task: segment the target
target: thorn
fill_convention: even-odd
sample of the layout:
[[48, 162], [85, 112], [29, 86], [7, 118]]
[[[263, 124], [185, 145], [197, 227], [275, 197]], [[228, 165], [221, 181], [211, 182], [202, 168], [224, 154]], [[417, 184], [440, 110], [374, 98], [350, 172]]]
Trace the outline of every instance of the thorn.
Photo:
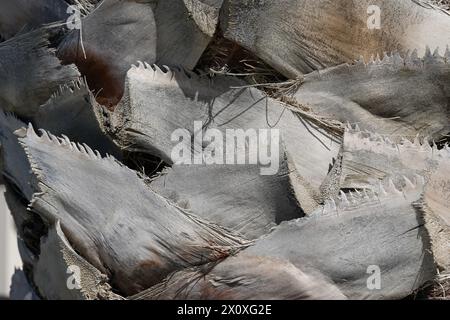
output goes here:
[[363, 56], [364, 55], [360, 55], [358, 61], [357, 59], [356, 64], [361, 65], [366, 65], [365, 60]]
[[350, 123], [350, 122], [347, 121], [346, 126], [346, 130], [348, 131], [352, 131], [352, 127]]
[[434, 58], [442, 58], [439, 53], [439, 47], [437, 47], [434, 52], [433, 55]]
[[36, 134], [33, 127], [31, 123], [29, 123], [27, 129], [26, 134], [29, 135], [36, 135]]
[[348, 200], [348, 199], [345, 193], [341, 190], [340, 192], [341, 200], [344, 204], [348, 205], [351, 203]]
[[352, 203], [352, 204], [356, 202], [357, 198], [356, 200], [356, 197], [355, 197], [353, 192], [349, 191], [349, 195], [350, 203]]
[[154, 64], [153, 63], [153, 67], [157, 73], [164, 74], [164, 73], [160, 68], [158, 65]]
[[392, 179], [390, 177], [388, 180], [388, 191], [395, 194], [395, 193], [400, 194], [402, 194], [402, 192], [397, 189]]
[[49, 142], [52, 142], [52, 140], [48, 133], [49, 132], [44, 131], [46, 130], [40, 129], [38, 130], [40, 135], [41, 135], [41, 138], [43, 138]]
[[403, 66], [405, 62], [404, 61], [404, 60], [398, 52], [395, 52], [394, 56], [393, 54], [393, 61], [395, 65], [399, 65]]
[[64, 144], [68, 144], [66, 145], [70, 144], [70, 140], [67, 136], [63, 134], [62, 137], [64, 141]]
[[95, 153], [94, 152], [87, 144], [84, 143], [82, 144], [88, 155], [89, 155], [93, 157], [95, 157]]
[[402, 145], [410, 147], [414, 145], [413, 144], [409, 139], [403, 138], [402, 137], [401, 142]]
[[379, 185], [379, 193], [382, 195], [386, 196], [387, 194], [387, 193], [384, 188], [382, 183], [380, 180]]
[[413, 144], [417, 147], [420, 147], [421, 146], [419, 138], [419, 134], [418, 133], [414, 139], [414, 140]]
[[411, 59], [414, 63], [415, 62], [418, 60], [420, 60], [418, 56], [418, 52], [417, 49], [414, 49], [411, 55]]
[[384, 56], [382, 62], [382, 63], [387, 64], [391, 64], [392, 62], [392, 58], [385, 52], [384, 51]]
[[390, 137], [386, 137], [385, 139], [385, 143], [387, 144], [394, 145], [394, 143], [388, 138]]
[[376, 65], [377, 64], [381, 63], [380, 57], [378, 53], [377, 53], [375, 61]]
[[367, 191], [367, 189], [363, 189], [364, 198], [368, 200], [370, 200], [370, 197]]

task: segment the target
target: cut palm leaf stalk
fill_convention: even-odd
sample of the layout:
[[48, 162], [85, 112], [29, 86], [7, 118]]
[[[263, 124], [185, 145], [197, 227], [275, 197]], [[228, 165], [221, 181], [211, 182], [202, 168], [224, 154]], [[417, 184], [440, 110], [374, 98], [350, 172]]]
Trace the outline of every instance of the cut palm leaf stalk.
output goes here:
[[62, 230], [58, 220], [50, 229], [46, 237], [41, 240], [41, 247], [39, 259], [33, 267], [33, 282], [38, 289], [41, 296], [48, 300], [122, 300], [123, 298], [112, 292], [110, 285], [107, 283], [108, 277], [102, 273], [83, 258], [76, 253], [69, 243]]
[[[280, 299], [312, 298], [321, 299], [347, 297], [351, 299], [397, 299], [406, 297], [435, 276], [435, 267], [433, 256], [429, 253], [430, 245], [427, 232], [422, 221], [423, 217], [413, 204], [420, 199], [424, 186], [422, 177], [417, 177], [416, 185], [409, 185], [400, 192], [390, 183], [386, 186], [381, 185], [377, 191], [366, 194], [342, 194], [340, 198], [328, 201], [326, 205], [314, 212], [311, 216], [283, 223], [266, 236], [256, 241], [254, 245], [219, 263], [174, 273], [161, 283], [132, 298], [137, 299], [250, 299], [250, 292], [258, 299], [273, 297]], [[267, 266], [275, 266], [279, 272], [275, 273]]]
[[98, 151], [103, 155], [108, 154], [113, 155], [116, 159], [121, 159], [121, 153], [109, 137], [102, 132], [96, 113], [95, 103], [95, 99], [89, 89], [87, 84], [84, 79], [80, 78], [59, 88], [45, 104], [41, 106], [35, 115], [32, 120], [35, 127], [49, 131], [56, 135], [65, 135], [74, 142], [83, 143]]
[[428, 142], [421, 143], [417, 137], [413, 142], [407, 139], [402, 139], [402, 143], [394, 143], [389, 138], [366, 131], [361, 131], [358, 127], [352, 128], [349, 127], [345, 132], [344, 137], [339, 188], [344, 189], [360, 189], [369, 188], [385, 178], [389, 177], [393, 178], [395, 184], [400, 187], [404, 184], [404, 180], [395, 177], [404, 176], [410, 177], [415, 174], [419, 174], [429, 181], [430, 175], [440, 163], [450, 160], [450, 148], [437, 149], [436, 145], [430, 146]]
[[352, 62], [362, 56], [368, 59], [372, 54], [396, 51], [404, 52], [427, 46], [445, 48], [450, 42], [450, 18], [448, 13], [435, 7], [423, 5], [422, 0], [381, 0], [374, 4], [371, 0], [363, 0], [355, 2], [344, 0], [322, 0], [316, 1], [304, 0], [245, 1], [235, 0], [225, 0], [223, 7], [223, 14], [221, 18], [221, 27], [224, 32], [224, 36], [249, 50], [289, 78], [296, 78], [303, 74], [344, 63]]
[[450, 179], [449, 175], [450, 169], [450, 156], [444, 161], [440, 161], [434, 171], [431, 175], [427, 184], [425, 190], [420, 206], [424, 212], [425, 216], [425, 222], [431, 236], [433, 253], [437, 263], [443, 273], [450, 273]]
[[292, 264], [282, 259], [256, 256], [238, 255], [217, 264], [206, 265], [202, 268], [194, 268], [177, 272], [171, 275], [159, 284], [141, 293], [129, 298], [133, 300], [172, 300], [176, 299], [187, 300], [301, 300], [342, 300], [346, 298], [337, 287], [331, 284], [319, 274], [307, 274]]
[[448, 46], [444, 56], [440, 56], [438, 49], [432, 54], [429, 47], [424, 58], [418, 58], [416, 51], [403, 58], [398, 54], [386, 55], [381, 61], [377, 58], [366, 63], [362, 59], [352, 65], [345, 64], [325, 70], [314, 72], [305, 76], [299, 89], [294, 95], [295, 100], [320, 115], [346, 123], [357, 124], [361, 129], [379, 133], [388, 136], [395, 142], [399, 142], [402, 137], [412, 139], [419, 134], [422, 138], [426, 136], [439, 140], [450, 131], [450, 112], [448, 108], [448, 102], [450, 98], [450, 51]]
[[0, 3], [0, 36], [4, 39], [9, 39], [18, 34], [38, 28], [46, 24], [67, 20], [70, 16], [67, 12], [68, 4], [63, 0], [2, 0]]
[[122, 94], [123, 76], [131, 64], [137, 59], [148, 59], [152, 61], [156, 60], [156, 47], [157, 35], [153, 9], [154, 4], [148, 2], [140, 3], [136, 1], [103, 0], [94, 11], [82, 19], [81, 28], [71, 31], [62, 41], [58, 49], [58, 56], [66, 63], [75, 63], [82, 74], [86, 77], [91, 88], [96, 91], [96, 95], [103, 104], [113, 106]]
[[448, 209], [449, 188], [448, 173], [450, 169], [450, 150], [447, 145], [442, 149], [437, 149], [436, 145], [430, 146], [427, 142], [421, 143], [418, 138], [412, 142], [404, 138], [400, 144], [393, 143], [389, 138], [350, 127], [346, 131], [344, 137], [342, 160], [335, 169], [341, 172], [339, 185], [334, 191], [341, 189], [368, 189], [375, 185], [381, 180], [391, 178], [395, 185], [404, 187], [408, 182], [400, 176], [411, 176], [418, 173], [425, 178], [426, 184], [425, 191], [417, 206], [423, 213], [426, 226], [430, 235], [434, 255], [437, 263], [444, 271], [448, 271], [450, 266], [450, 233], [449, 228], [450, 224], [449, 207]]
[[[270, 234], [239, 254], [266, 256], [286, 259], [305, 272], [318, 271], [334, 282], [344, 295], [351, 299], [397, 299], [406, 297], [428, 281], [434, 279], [436, 269], [433, 257], [430, 253], [431, 246], [427, 229], [423, 225], [423, 215], [416, 210], [414, 203], [419, 200], [423, 191], [423, 178], [418, 177], [415, 184], [409, 184], [400, 191], [390, 182], [382, 183], [376, 192], [342, 194], [338, 199], [327, 201], [325, 205], [309, 217], [283, 223]], [[379, 270], [379, 287], [371, 274], [377, 276]]]
[[[172, 135], [182, 130], [193, 138], [201, 132], [207, 137], [209, 130], [218, 130], [222, 137], [226, 137], [228, 129], [240, 129], [244, 132], [266, 130], [271, 133], [279, 129], [280, 150], [284, 147], [285, 153], [280, 153], [280, 168], [289, 168], [289, 177], [298, 200], [304, 212], [308, 213], [315, 209], [320, 201], [319, 188], [326, 176], [333, 158], [337, 155], [340, 142], [325, 130], [301, 118], [286, 105], [270, 98], [257, 89], [245, 87], [245, 83], [235, 78], [226, 76], [207, 77], [166, 68], [164, 72], [158, 67], [140, 63], [131, 68], [127, 74], [124, 97], [113, 112], [105, 111], [97, 114], [110, 114], [103, 121], [105, 130], [122, 149], [133, 152], [143, 152], [160, 158], [170, 165], [174, 164], [172, 154], [179, 141], [173, 142]], [[194, 157], [206, 150], [221, 149], [233, 140], [223, 141], [221, 137], [218, 142], [211, 143], [213, 139], [209, 137], [210, 141], [201, 146], [193, 149]], [[244, 158], [249, 150], [245, 145], [236, 150], [236, 154]], [[191, 150], [191, 139], [182, 139], [181, 143], [184, 148]], [[202, 122], [199, 130], [194, 129], [195, 122]], [[180, 186], [179, 190], [187, 189], [190, 185]], [[276, 146], [269, 143], [270, 148]], [[229, 163], [225, 159], [222, 163]]]
[[13, 38], [0, 44], [0, 60], [2, 68], [0, 70], [0, 99], [3, 110], [13, 112], [20, 116], [31, 118], [37, 111], [40, 105], [46, 102], [54, 92], [58, 89], [60, 85], [76, 80], [80, 75], [74, 65], [62, 66], [60, 62], [56, 57], [53, 50], [48, 48], [48, 29], [43, 28]]
[[29, 209], [36, 213], [50, 226], [60, 221], [62, 229], [73, 248], [85, 259], [102, 273], [109, 277], [112, 285], [120, 290], [123, 295], [135, 294], [159, 282], [172, 272], [182, 269], [218, 260], [238, 251], [248, 245], [247, 241], [221, 227], [210, 223], [174, 205], [148, 188], [143, 180], [138, 177], [137, 173], [125, 167], [112, 157], [103, 158], [87, 146], [73, 143], [66, 138], [58, 138], [44, 131], [39, 137], [31, 126], [18, 132], [20, 142], [24, 147], [34, 175], [38, 181]]
[[82, 20], [82, 28], [71, 32], [59, 46], [58, 55], [67, 63], [75, 63], [86, 77], [91, 88], [94, 89], [99, 102], [111, 108], [119, 101], [123, 93], [123, 84], [126, 73], [132, 64], [139, 60], [144, 60], [153, 63], [157, 62], [170, 65], [179, 65], [190, 69], [194, 67], [211, 39], [210, 35], [204, 34], [191, 17], [183, 0], [137, 1], [105, 0], [93, 12]]

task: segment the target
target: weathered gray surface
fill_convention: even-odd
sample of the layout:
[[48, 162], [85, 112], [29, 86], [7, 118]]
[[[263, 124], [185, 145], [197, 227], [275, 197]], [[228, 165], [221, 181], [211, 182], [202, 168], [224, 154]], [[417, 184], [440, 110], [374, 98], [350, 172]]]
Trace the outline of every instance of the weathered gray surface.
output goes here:
[[437, 51], [433, 54], [428, 50], [426, 55], [419, 59], [415, 53], [409, 54], [403, 59], [397, 54], [384, 57], [382, 61], [377, 60], [366, 63], [360, 60], [353, 65], [345, 64], [306, 75], [303, 83], [295, 95], [295, 99], [301, 104], [311, 108], [313, 112], [346, 123], [358, 124], [360, 128], [385, 135], [389, 135], [392, 140], [398, 142], [401, 137], [412, 139], [418, 134], [422, 137], [428, 136], [439, 139], [450, 131], [450, 111], [448, 105], [450, 97], [450, 52], [447, 48], [445, 58], [439, 55]]
[[102, 273], [77, 254], [70, 245], [63, 232], [58, 221], [55, 225], [50, 228], [46, 238], [41, 239], [41, 253], [38, 261], [33, 269], [33, 279], [35, 284], [39, 289], [40, 295], [50, 300], [91, 300], [104, 299], [111, 300], [122, 299], [121, 297], [113, 293], [108, 283], [108, 277]]
[[[433, 258], [429, 253], [430, 245], [427, 231], [423, 225], [423, 216], [413, 207], [413, 202], [419, 200], [423, 190], [423, 183], [420, 178], [415, 186], [409, 185], [399, 192], [392, 184], [379, 190], [376, 194], [343, 196], [338, 200], [328, 202], [309, 217], [283, 223], [270, 234], [239, 254], [256, 255], [274, 257], [288, 260], [307, 274], [309, 270], [318, 271], [331, 280], [350, 299], [393, 299], [405, 297], [421, 286], [425, 282], [433, 278], [435, 270]], [[366, 272], [371, 265], [379, 266], [381, 270], [381, 290], [368, 290], [367, 281], [370, 275]]]
[[46, 29], [40, 29], [13, 38], [0, 44], [0, 97], [1, 107], [6, 111], [11, 111], [25, 117], [31, 117], [37, 110], [40, 105], [47, 101], [54, 92], [63, 84], [78, 78], [79, 74], [76, 68], [72, 65], [66, 66], [62, 66], [59, 60], [55, 56], [53, 51], [48, 48], [48, 35]]
[[344, 295], [334, 286], [320, 276], [305, 273], [287, 261], [280, 259], [265, 257], [240, 255], [228, 258], [224, 261], [214, 265], [207, 265], [202, 268], [192, 269], [177, 272], [171, 275], [161, 283], [130, 299], [140, 300], [175, 299], [206, 300], [296, 300], [321, 299], [326, 300], [333, 299], [345, 299]]
[[37, 28], [49, 23], [66, 20], [70, 15], [66, 12], [68, 5], [64, 0], [2, 0], [0, 3], [0, 36], [4, 39], [8, 39], [14, 36], [20, 32], [29, 31]]
[[255, 239], [269, 232], [271, 228], [283, 221], [294, 219], [303, 216], [303, 212], [298, 204], [292, 187], [286, 162], [282, 162], [280, 171], [275, 175], [264, 176], [260, 174], [260, 168], [256, 165], [186, 165], [182, 166], [176, 165], [165, 173], [157, 177], [150, 185], [154, 190], [180, 206], [187, 207], [201, 217], [242, 235], [248, 239]]
[[[370, 0], [351, 1], [345, 0], [254, 0], [250, 1], [228, 0], [224, 2], [224, 13], [221, 24], [225, 37], [248, 49], [287, 77], [294, 78], [302, 74], [356, 60], [361, 56], [367, 59], [373, 54], [396, 51], [404, 52], [416, 49], [423, 50], [425, 46], [445, 48], [450, 42], [450, 33], [444, 31], [450, 30], [450, 16], [441, 10], [421, 5], [422, 1], [379, 0], [375, 3]], [[367, 22], [371, 14], [367, 13], [369, 5], [377, 5], [381, 11], [381, 29], [369, 29]]]
[[39, 108], [37, 113], [33, 118], [33, 123], [36, 128], [44, 129], [56, 135], [65, 135], [74, 142], [85, 143], [95, 150], [98, 150], [102, 155], [109, 154], [121, 159], [121, 153], [108, 136], [103, 133], [98, 122], [94, 106], [96, 104], [95, 99], [91, 93], [86, 82], [82, 78], [75, 81], [60, 87], [46, 103]]
[[38, 179], [38, 189], [30, 205], [32, 210], [40, 215], [46, 223], [51, 225], [60, 220], [62, 229], [75, 250], [97, 269], [110, 277], [112, 284], [126, 294], [136, 293], [157, 283], [170, 273], [180, 269], [213, 261], [228, 255], [244, 245], [245, 241], [218, 226], [209, 223], [175, 206], [148, 188], [135, 172], [123, 166], [112, 157], [102, 158], [88, 147], [74, 144], [67, 139], [58, 138], [43, 131], [42, 137], [38, 137], [31, 126], [28, 130], [20, 132], [20, 142], [24, 146], [34, 174]]
[[[156, 66], [141, 64], [137, 67], [132, 67], [127, 74], [124, 98], [104, 121], [106, 130], [120, 147], [132, 152], [143, 152], [158, 156], [168, 163], [173, 164], [171, 154], [177, 143], [171, 140], [172, 134], [179, 129], [184, 129], [194, 136], [194, 121], [203, 122], [203, 132], [207, 129], [219, 129], [225, 137], [225, 129], [256, 129], [276, 129], [280, 131], [281, 142], [284, 146], [295, 192], [302, 207], [306, 212], [311, 212], [317, 205], [319, 196], [319, 187], [326, 176], [333, 157], [337, 155], [340, 141], [334, 138], [324, 130], [300, 118], [284, 104], [269, 98], [259, 90], [252, 88], [240, 88], [244, 83], [231, 77], [219, 76], [212, 79], [182, 72], [167, 70], [163, 71]], [[191, 148], [191, 140], [182, 140], [187, 143], [187, 148]], [[246, 153], [245, 149], [237, 152]]]

